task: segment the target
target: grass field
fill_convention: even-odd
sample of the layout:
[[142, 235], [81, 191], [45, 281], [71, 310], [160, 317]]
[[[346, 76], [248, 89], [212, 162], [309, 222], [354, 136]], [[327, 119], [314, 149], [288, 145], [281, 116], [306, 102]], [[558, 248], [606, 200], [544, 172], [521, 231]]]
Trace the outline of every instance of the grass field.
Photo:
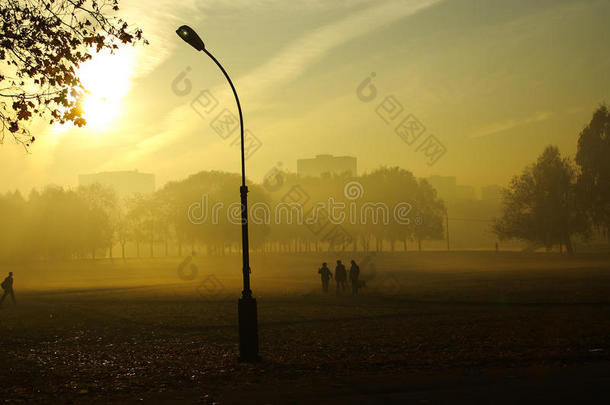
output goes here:
[[[333, 294], [323, 295], [316, 269], [322, 261], [334, 262], [325, 255], [256, 255], [252, 258], [254, 294], [258, 298], [262, 364], [241, 364], [237, 362], [236, 300], [240, 292], [240, 256], [195, 257], [196, 273], [189, 266], [180, 274], [177, 269], [183, 259], [102, 260], [93, 262], [2, 264], [1, 272], [14, 271], [17, 307], [6, 301], [0, 311], [1, 335], [0, 398], [8, 402], [73, 403], [141, 402], [260, 403], [403, 403], [407, 400], [437, 402], [486, 402], [492, 395], [497, 403], [511, 403], [523, 398], [568, 400], [608, 394], [610, 363], [610, 257], [602, 255], [568, 257], [546, 254], [443, 252], [379, 253], [368, 262], [357, 253], [367, 285], [359, 297]], [[346, 264], [352, 256], [340, 254]]]

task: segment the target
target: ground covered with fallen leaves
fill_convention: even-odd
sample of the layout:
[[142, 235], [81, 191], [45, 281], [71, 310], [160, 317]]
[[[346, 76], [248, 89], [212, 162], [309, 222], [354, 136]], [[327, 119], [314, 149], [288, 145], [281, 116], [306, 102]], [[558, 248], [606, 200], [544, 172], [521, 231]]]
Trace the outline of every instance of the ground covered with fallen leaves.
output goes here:
[[[525, 384], [533, 373], [549, 375], [558, 370], [573, 370], [577, 376], [610, 374], [610, 271], [602, 266], [552, 272], [454, 271], [419, 277], [420, 283], [409, 284], [409, 277], [391, 276], [398, 285], [379, 289], [372, 280], [358, 297], [320, 293], [315, 277], [312, 283], [289, 293], [267, 291], [258, 301], [262, 363], [238, 364], [236, 298], [227, 294], [197, 294], [190, 284], [158, 287], [28, 291], [19, 294], [17, 307], [6, 301], [0, 311], [0, 402], [81, 403], [136, 402], [235, 403], [247, 398], [252, 403], [310, 403], [320, 394], [320, 403], [368, 403], [380, 401], [400, 403], [409, 395], [408, 387], [435, 386], [446, 390], [465, 378], [476, 378], [470, 384], [480, 389], [494, 374], [500, 382], [513, 375]], [[535, 393], [543, 385], [530, 387]]]

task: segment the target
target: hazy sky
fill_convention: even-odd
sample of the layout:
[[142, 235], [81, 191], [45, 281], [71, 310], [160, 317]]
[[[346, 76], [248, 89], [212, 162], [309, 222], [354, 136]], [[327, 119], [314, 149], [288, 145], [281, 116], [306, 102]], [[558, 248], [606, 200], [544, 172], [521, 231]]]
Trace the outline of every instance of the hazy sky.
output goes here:
[[[0, 148], [0, 191], [18, 188], [26, 191], [50, 183], [75, 186], [78, 174], [110, 170], [139, 170], [156, 174], [158, 186], [201, 170], [239, 171], [239, 150], [232, 143], [238, 131], [225, 141], [209, 126], [213, 118], [225, 107], [236, 113], [229, 87], [213, 62], [181, 41], [174, 32], [181, 23], [194, 27], [231, 75], [240, 95], [246, 126], [263, 144], [247, 161], [248, 177], [258, 181], [277, 163], [296, 171], [296, 159], [323, 153], [357, 156], [360, 173], [383, 165], [404, 167], [420, 177], [435, 174], [458, 176], [458, 183], [475, 185], [502, 184], [528, 164], [550, 143], [573, 156], [578, 134], [601, 102], [610, 100], [609, 1], [514, 0], [292, 1], [123, 0], [123, 16], [143, 29], [151, 45], [127, 49], [115, 56], [102, 55], [83, 68], [84, 81], [93, 91], [88, 107], [91, 127], [83, 129], [51, 127], [39, 121], [31, 129], [37, 140], [28, 155], [8, 138]], [[422, 139], [431, 133], [445, 145], [447, 152], [430, 168], [417, 144], [407, 145], [375, 111], [386, 96], [393, 96], [405, 109], [397, 120], [412, 113], [427, 129]], [[206, 88], [220, 104], [203, 118], [190, 105]], [[367, 103], [357, 98], [356, 88], [373, 72], [377, 98]], [[190, 93], [181, 96], [174, 89], [186, 91], [184, 81], [175, 79], [189, 68]]]

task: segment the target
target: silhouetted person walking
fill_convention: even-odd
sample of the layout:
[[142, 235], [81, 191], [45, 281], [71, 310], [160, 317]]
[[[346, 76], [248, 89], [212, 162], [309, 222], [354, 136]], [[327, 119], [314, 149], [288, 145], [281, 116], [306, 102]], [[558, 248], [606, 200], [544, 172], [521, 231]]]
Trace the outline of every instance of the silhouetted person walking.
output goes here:
[[9, 271], [9, 275], [4, 280], [1, 284], [2, 289], [4, 290], [4, 294], [0, 300], [0, 304], [1, 306], [4, 301], [6, 297], [6, 296], [10, 294], [14, 305], [16, 305], [16, 302], [13, 289], [13, 273]]
[[337, 260], [337, 265], [335, 271], [336, 291], [337, 295], [339, 294], [340, 290], [340, 289], [344, 291], [347, 287], [346, 285], [347, 277], [347, 272], [345, 267], [340, 260]]
[[332, 274], [330, 270], [327, 266], [327, 262], [323, 262], [321, 267], [318, 271], [321, 277], [323, 291], [324, 293], [328, 293], [329, 280], [332, 278]]
[[349, 275], [352, 287], [352, 292], [353, 296], [358, 294], [359, 282], [360, 284], [359, 277], [360, 271], [359, 267], [354, 260], [351, 260], [351, 266], [349, 271]]

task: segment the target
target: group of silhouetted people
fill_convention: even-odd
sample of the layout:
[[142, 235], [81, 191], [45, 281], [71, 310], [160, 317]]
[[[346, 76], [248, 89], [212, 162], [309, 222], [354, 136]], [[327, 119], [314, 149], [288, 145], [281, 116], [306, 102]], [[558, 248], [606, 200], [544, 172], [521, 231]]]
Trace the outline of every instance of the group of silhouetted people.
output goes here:
[[[351, 266], [349, 270], [349, 274], [341, 260], [337, 260], [337, 264], [335, 270], [334, 277], [336, 284], [336, 291], [337, 295], [346, 290], [348, 277], [352, 288], [352, 295], [357, 295], [361, 284], [359, 277], [360, 275], [360, 269], [354, 260], [351, 260]], [[318, 272], [321, 275], [322, 287], [324, 293], [328, 293], [330, 279], [332, 279], [333, 275], [326, 262], [324, 262]]]
[[0, 306], [1, 306], [8, 294], [9, 295], [10, 295], [14, 304], [16, 304], [13, 287], [13, 273], [9, 271], [9, 275], [4, 280], [1, 284], [1, 287], [3, 291], [2, 299], [1, 297], [0, 302]]

